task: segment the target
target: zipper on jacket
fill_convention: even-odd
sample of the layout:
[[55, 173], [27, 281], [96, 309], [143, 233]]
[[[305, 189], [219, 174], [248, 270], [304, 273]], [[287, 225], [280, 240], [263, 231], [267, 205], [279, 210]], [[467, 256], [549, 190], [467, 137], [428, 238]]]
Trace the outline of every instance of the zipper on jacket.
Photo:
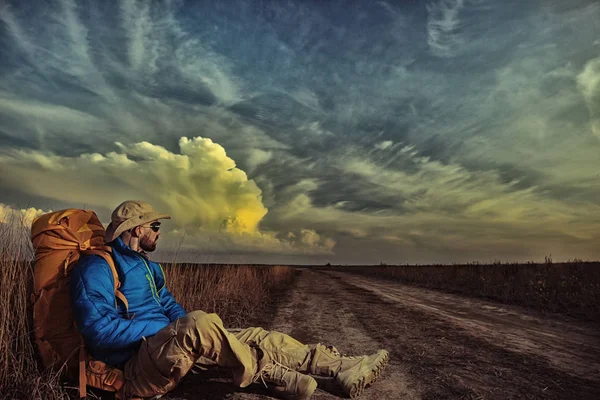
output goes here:
[[166, 276], [163, 268], [161, 264], [160, 263], [156, 263], [159, 265], [163, 278], [163, 285], [160, 289], [159, 288], [157, 293], [160, 293], [166, 286]]
[[149, 273], [145, 275], [149, 283], [153, 297], [158, 304], [162, 307], [155, 283], [153, 277], [152, 278], [152, 273], [145, 259], [141, 256], [139, 256], [140, 258], [143, 262], [148, 272]]

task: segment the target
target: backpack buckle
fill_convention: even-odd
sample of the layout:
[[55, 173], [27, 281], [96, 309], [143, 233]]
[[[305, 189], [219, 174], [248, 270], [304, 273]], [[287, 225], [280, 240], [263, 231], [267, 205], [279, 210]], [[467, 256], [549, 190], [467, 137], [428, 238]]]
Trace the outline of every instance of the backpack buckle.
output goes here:
[[107, 375], [105, 379], [104, 378], [104, 383], [108, 386], [113, 386], [118, 377], [118, 374], [113, 368]]

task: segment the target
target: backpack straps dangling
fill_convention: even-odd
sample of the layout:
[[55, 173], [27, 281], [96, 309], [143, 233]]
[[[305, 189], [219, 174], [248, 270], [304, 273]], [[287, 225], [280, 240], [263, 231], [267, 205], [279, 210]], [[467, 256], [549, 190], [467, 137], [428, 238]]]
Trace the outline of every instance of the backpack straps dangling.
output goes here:
[[79, 351], [79, 395], [81, 399], [87, 398], [87, 380], [86, 371], [87, 367], [86, 358], [86, 353], [84, 343], [83, 345], [83, 341]]

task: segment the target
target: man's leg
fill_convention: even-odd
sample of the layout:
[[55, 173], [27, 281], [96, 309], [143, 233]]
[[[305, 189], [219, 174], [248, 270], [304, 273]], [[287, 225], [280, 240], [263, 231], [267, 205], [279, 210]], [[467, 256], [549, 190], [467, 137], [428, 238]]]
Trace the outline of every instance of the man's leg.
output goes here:
[[234, 382], [239, 387], [244, 387], [250, 384], [257, 367], [256, 355], [248, 345], [242, 343], [224, 329], [220, 318], [215, 314], [210, 314], [200, 311], [195, 311], [172, 323], [148, 339], [144, 339], [137, 353], [127, 363], [124, 370], [126, 379], [124, 394], [142, 397], [146, 397], [165, 393], [174, 388], [194, 364], [197, 359], [202, 356], [214, 361], [217, 365], [232, 369]]
[[[268, 357], [263, 357], [261, 351], [241, 342], [224, 328], [221, 319], [215, 314], [208, 314], [202, 311], [194, 311], [169, 325], [150, 338], [143, 340], [139, 350], [126, 364], [124, 369], [126, 381], [123, 390], [124, 397], [148, 397], [163, 394], [173, 389], [188, 372], [199, 358], [203, 357], [232, 371], [234, 384], [240, 387], [245, 387], [258, 379], [275, 384], [271, 388], [279, 394], [299, 399], [308, 398], [317, 385], [311, 377], [295, 373], [287, 374], [273, 363]], [[280, 379], [284, 374], [287, 379]]]
[[286, 334], [276, 331], [268, 331], [259, 327], [251, 327], [243, 329], [231, 329], [229, 330], [240, 342], [260, 347], [265, 352], [274, 360], [290, 368], [300, 372], [308, 372], [308, 367], [315, 345], [306, 345]]
[[367, 385], [371, 384], [378, 378], [388, 362], [389, 355], [387, 351], [381, 350], [374, 354], [369, 356], [347, 357], [340, 354], [335, 347], [323, 345], [319, 343], [306, 345], [288, 335], [275, 331], [267, 331], [261, 328], [254, 327], [250, 328], [229, 330], [242, 342], [255, 344], [269, 354], [272, 358], [280, 363], [301, 373], [332, 377], [351, 398], [359, 396]]

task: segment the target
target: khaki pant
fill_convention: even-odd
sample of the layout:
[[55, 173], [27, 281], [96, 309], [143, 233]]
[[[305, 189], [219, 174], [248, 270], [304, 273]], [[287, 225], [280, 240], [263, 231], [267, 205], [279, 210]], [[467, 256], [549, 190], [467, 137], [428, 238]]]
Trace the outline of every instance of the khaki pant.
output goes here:
[[307, 371], [313, 346], [304, 345], [286, 334], [257, 328], [237, 329], [229, 331], [224, 328], [221, 319], [215, 314], [209, 314], [202, 311], [194, 311], [167, 326], [151, 337], [143, 340], [139, 350], [125, 365], [125, 383], [123, 389], [123, 398], [140, 397], [150, 397], [168, 392], [173, 389], [200, 358], [221, 367], [230, 368], [233, 374], [233, 383], [240, 387], [248, 387], [257, 371], [256, 353], [250, 346], [258, 346], [272, 359], [295, 370]]

